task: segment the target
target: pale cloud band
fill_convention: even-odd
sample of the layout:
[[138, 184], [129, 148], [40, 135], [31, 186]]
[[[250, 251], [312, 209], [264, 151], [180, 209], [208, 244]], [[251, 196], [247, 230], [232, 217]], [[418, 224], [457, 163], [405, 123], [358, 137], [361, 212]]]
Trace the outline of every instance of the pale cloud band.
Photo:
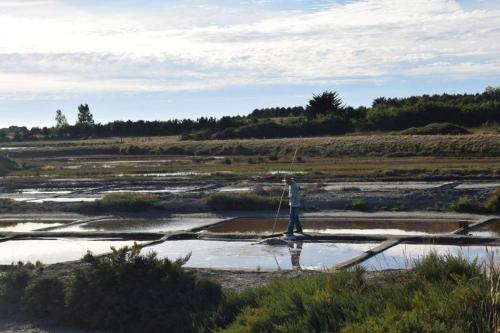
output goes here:
[[[191, 91], [221, 89], [225, 87], [270, 84], [299, 84], [377, 80], [396, 75], [415, 77], [432, 76], [463, 78], [500, 75], [500, 10], [465, 9], [452, 0], [365, 0], [332, 5], [313, 11], [262, 11], [249, 15], [222, 7], [215, 10], [209, 6], [173, 6], [152, 10], [107, 12], [103, 13], [57, 1], [42, 1], [0, 2], [0, 98], [11, 99], [36, 98], [40, 96], [60, 96], [100, 92], [132, 92]], [[238, 24], [227, 16], [242, 17]]]

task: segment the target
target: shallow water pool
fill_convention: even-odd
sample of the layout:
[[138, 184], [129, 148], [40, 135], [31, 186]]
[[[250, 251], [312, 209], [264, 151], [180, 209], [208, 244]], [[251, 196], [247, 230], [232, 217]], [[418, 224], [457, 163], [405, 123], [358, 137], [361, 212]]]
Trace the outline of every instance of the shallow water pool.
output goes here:
[[68, 239], [56, 238], [52, 239], [44, 238], [45, 239], [21, 240], [11, 240], [6, 242], [0, 243], [0, 265], [7, 265], [21, 261], [34, 263], [39, 261], [45, 264], [51, 264], [69, 261], [79, 260], [89, 251], [97, 255], [111, 252], [110, 247], [120, 248], [126, 246], [131, 246], [135, 243], [132, 241], [101, 239]]
[[[333, 218], [303, 218], [302, 221], [304, 232], [308, 233], [341, 234], [380, 235], [429, 235], [453, 232], [461, 226], [458, 221], [445, 220], [441, 221], [427, 220], [378, 220], [374, 219], [368, 220], [337, 219]], [[216, 226], [209, 228], [208, 231], [216, 233], [250, 233], [263, 234], [272, 232], [274, 223], [274, 219], [251, 218], [241, 218]], [[286, 219], [279, 219], [276, 225], [276, 231], [280, 232], [286, 230], [288, 222]]]
[[378, 243], [306, 243], [294, 242], [287, 246], [273, 246], [262, 244], [254, 245], [250, 242], [232, 241], [218, 241], [187, 240], [183, 241], [168, 241], [161, 244], [143, 249], [143, 251], [156, 251], [159, 257], [166, 258], [173, 260], [187, 255], [191, 252], [191, 257], [187, 263], [186, 267], [205, 268], [256, 270], [260, 269], [271, 270], [300, 268], [319, 270], [331, 267], [341, 262], [356, 256], [378, 245]]
[[64, 225], [64, 223], [51, 223], [31, 222], [0, 222], [0, 232], [28, 232], [40, 229], [45, 228], [55, 227]]
[[187, 230], [205, 226], [222, 221], [220, 218], [200, 218], [178, 217], [171, 217], [173, 218], [159, 219], [106, 219], [65, 227], [59, 228], [53, 231], [89, 232], [98, 232], [102, 231], [111, 232], [166, 232]]

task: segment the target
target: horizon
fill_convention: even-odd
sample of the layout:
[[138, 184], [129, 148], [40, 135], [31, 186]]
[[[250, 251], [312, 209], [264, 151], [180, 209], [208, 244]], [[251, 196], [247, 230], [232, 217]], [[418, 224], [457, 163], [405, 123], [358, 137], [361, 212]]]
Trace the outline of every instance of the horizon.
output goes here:
[[[250, 115], [253, 111], [258, 109], [253, 109], [248, 112], [234, 115], [222, 115], [221, 117], [207, 116], [201, 116], [193, 118], [181, 118], [159, 119], [144, 119], [140, 118], [134, 119], [114, 119], [108, 120], [104, 122], [96, 121], [96, 124], [100, 124], [104, 125], [116, 121], [123, 121], [125, 122], [130, 121], [134, 122], [141, 121], [148, 121], [152, 122], [154, 121], [185, 120], [198, 120], [203, 117], [208, 118], [214, 118], [219, 119], [225, 116], [241, 116], [245, 117]], [[78, 107], [75, 107], [74, 112], [67, 114], [61, 110], [64, 116], [69, 120], [75, 117], [74, 121], [68, 121], [70, 125], [75, 125], [78, 112]], [[47, 126], [33, 126], [19, 125], [15, 124], [3, 127], [0, 126], [0, 129], [5, 129], [11, 127], [25, 127], [29, 129], [37, 127], [41, 128], [45, 127], [50, 128], [56, 125], [55, 123]], [[296, 107], [306, 107], [308, 103], [305, 103], [301, 105], [281, 106], [271, 106], [259, 108], [262, 109]], [[489, 86], [482, 90], [483, 91], [464, 93], [467, 94], [480, 94], [484, 92], [487, 88], [493, 86]], [[96, 116], [93, 111], [91, 105], [88, 105], [91, 113], [96, 120]], [[369, 105], [360, 105], [356, 107], [365, 107], [370, 108], [372, 103]], [[394, 96], [379, 96], [377, 97], [394, 98]], [[406, 98], [411, 96], [399, 96], [396, 98]], [[344, 107], [352, 107], [351, 105], [344, 103]], [[60, 110], [55, 110], [53, 119], [55, 117], [56, 111]], [[454, 95], [449, 93], [445, 92], [444, 94]], [[80, 103], [84, 105], [89, 103]], [[496, 88], [500, 89], [500, 87], [492, 87]], [[431, 96], [434, 94], [427, 94]], [[410, 95], [413, 96], [418, 96], [416, 95]]]
[[252, 0], [234, 2], [226, 0], [181, 1], [137, 0], [100, 2], [73, 0], [26, 0], [22, 1], [0, 1], [0, 34], [5, 42], [0, 47], [0, 128], [12, 126], [41, 127], [53, 125], [56, 110], [61, 109], [71, 123], [75, 122], [78, 104], [89, 104], [97, 122], [106, 123], [115, 120], [161, 120], [245, 115], [258, 108], [304, 106], [312, 95], [327, 90], [337, 91], [348, 106], [369, 106], [376, 97], [405, 97], [415, 95], [481, 93], [488, 86], [498, 86], [500, 81], [500, 44], [500, 3], [490, 0], [434, 0], [410, 1], [376, 0], [341, 1], [315, 0], [308, 1]]

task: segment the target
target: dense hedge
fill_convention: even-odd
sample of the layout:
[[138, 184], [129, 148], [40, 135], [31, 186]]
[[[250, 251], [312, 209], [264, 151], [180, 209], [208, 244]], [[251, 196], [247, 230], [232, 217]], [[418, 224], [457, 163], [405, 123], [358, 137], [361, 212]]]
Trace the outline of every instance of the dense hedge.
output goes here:
[[448, 123], [432, 123], [422, 127], [412, 127], [405, 130], [400, 133], [406, 135], [460, 135], [471, 134], [468, 130], [460, 126]]

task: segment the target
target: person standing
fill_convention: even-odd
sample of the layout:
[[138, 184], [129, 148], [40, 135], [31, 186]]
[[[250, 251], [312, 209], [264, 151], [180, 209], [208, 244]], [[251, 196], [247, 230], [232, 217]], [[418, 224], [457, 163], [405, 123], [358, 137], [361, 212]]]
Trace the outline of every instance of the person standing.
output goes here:
[[289, 223], [287, 231], [285, 235], [289, 236], [293, 235], [295, 228], [297, 233], [301, 233], [303, 232], [299, 217], [300, 209], [300, 188], [293, 177], [287, 176], [285, 179], [285, 181], [288, 186], [290, 209]]

